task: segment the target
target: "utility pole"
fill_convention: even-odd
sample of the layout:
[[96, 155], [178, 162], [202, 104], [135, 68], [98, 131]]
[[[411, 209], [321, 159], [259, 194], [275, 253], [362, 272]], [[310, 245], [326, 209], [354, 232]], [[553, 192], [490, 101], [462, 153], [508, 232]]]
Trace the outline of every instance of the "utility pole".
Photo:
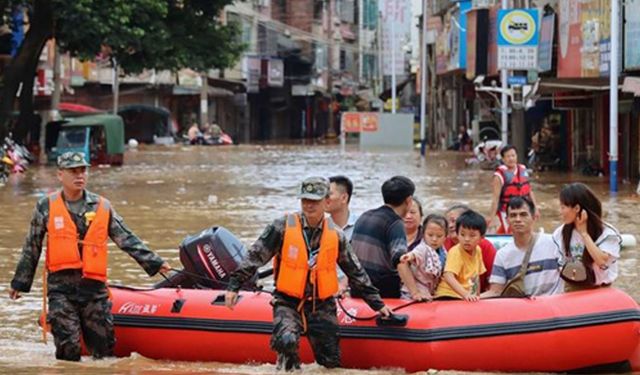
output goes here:
[[[50, 114], [48, 120], [59, 120], [59, 105], [61, 100], [62, 90], [63, 88], [61, 82], [61, 60], [60, 51], [56, 40], [54, 40], [53, 80], [54, 86], [52, 93]], [[46, 127], [47, 121], [42, 121], [40, 125], [40, 137], [38, 141], [40, 149], [40, 153], [37, 159], [46, 162]]]
[[423, 0], [422, 29], [421, 46], [421, 66], [420, 70], [421, 76], [421, 84], [420, 122], [421, 156], [425, 158], [426, 148], [426, 106], [427, 94], [426, 96], [428, 67], [427, 66], [427, 39], [427, 20], [428, 0]]
[[382, 22], [383, 18], [382, 17], [381, 12], [378, 12], [377, 23], [377, 47], [378, 67], [377, 72], [378, 90], [375, 95], [381, 94], [384, 90], [384, 83], [383, 60], [383, 50], [382, 46], [383, 42], [383, 33]]
[[60, 51], [58, 46], [56, 40], [54, 40], [54, 46], [53, 75], [53, 80], [54, 86], [51, 98], [51, 111], [58, 111], [59, 106], [61, 97], [62, 90], [61, 79], [61, 62]]
[[202, 80], [200, 96], [200, 125], [202, 129], [208, 122], [208, 75], [205, 71], [205, 73], [201, 74], [201, 80]]
[[[501, 69], [501, 86], [502, 90], [501, 99], [501, 140], [503, 144], [508, 143], [508, 97], [506, 93], [508, 89], [507, 81], [508, 79], [508, 69]], [[508, 9], [508, 0], [503, 0], [501, 5], [502, 9]], [[522, 153], [525, 150], [518, 150]]]
[[328, 66], [327, 70], [328, 72], [327, 83], [329, 94], [329, 104], [328, 113], [329, 117], [327, 133], [326, 132], [327, 137], [331, 138], [335, 137], [334, 123], [333, 100], [333, 71], [332, 67], [333, 63], [333, 47], [334, 43], [333, 32], [333, 0], [327, 0], [328, 6], [328, 36], [329, 40], [328, 45]]
[[618, 192], [617, 175], [618, 149], [618, 63], [619, 41], [619, 4], [618, 0], [611, 1], [611, 38], [610, 61], [610, 115], [609, 146], [609, 161], [610, 183], [610, 193], [614, 193]]
[[391, 86], [392, 108], [392, 113], [395, 114], [396, 112], [396, 54], [396, 27], [395, 27], [397, 16], [397, 5], [396, 1], [393, 1], [393, 15], [387, 15], [387, 17], [391, 17]]
[[119, 76], [118, 71], [119, 67], [116, 59], [112, 57], [113, 73], [112, 89], [113, 95], [113, 114], [117, 114], [119, 102]]
[[364, 21], [364, 0], [358, 0], [358, 46], [359, 50], [358, 79], [360, 83], [363, 83], [363, 78], [364, 64], [363, 60], [364, 54], [364, 45], [363, 41], [364, 27], [363, 23]]
[[[520, 85], [512, 85], [513, 101], [511, 106], [512, 110], [511, 117], [512, 115], [511, 144], [516, 147], [517, 151], [519, 152], [522, 159], [526, 159], [527, 152], [526, 147], [525, 110], [523, 100], [523, 87]], [[526, 72], [522, 72], [518, 73], [517, 70], [514, 74], [526, 74]]]

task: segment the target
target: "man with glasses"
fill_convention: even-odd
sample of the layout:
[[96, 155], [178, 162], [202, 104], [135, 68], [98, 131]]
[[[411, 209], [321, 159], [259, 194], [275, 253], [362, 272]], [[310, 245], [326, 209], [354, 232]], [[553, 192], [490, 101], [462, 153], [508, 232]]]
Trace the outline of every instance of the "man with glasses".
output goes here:
[[10, 299], [19, 299], [22, 292], [30, 292], [46, 233], [47, 240], [46, 261], [47, 284], [43, 291], [48, 297], [48, 314], [45, 321], [50, 324], [56, 348], [56, 359], [79, 362], [81, 351], [81, 337], [94, 358], [112, 356], [115, 343], [113, 321], [107, 287], [107, 243], [109, 238], [120, 248], [134, 258], [149, 275], [170, 271], [170, 265], [149, 249], [125, 224], [106, 199], [85, 189], [88, 178], [88, 165], [83, 152], [66, 152], [57, 158], [58, 169], [57, 175], [62, 187], [60, 191], [43, 198], [37, 203], [26, 240], [9, 291]]
[[272, 301], [274, 324], [270, 347], [278, 353], [277, 369], [291, 371], [301, 367], [298, 352], [300, 335], [306, 333], [318, 364], [328, 368], [340, 367], [339, 341], [335, 297], [339, 290], [338, 286], [337, 265], [344, 272], [369, 306], [385, 317], [390, 315], [391, 311], [384, 303], [357, 260], [343, 232], [330, 220], [325, 218], [324, 211], [329, 195], [329, 181], [322, 177], [312, 177], [304, 180], [299, 188], [298, 196], [301, 200], [301, 212], [284, 215], [268, 225], [260, 237], [251, 247], [247, 256], [231, 276], [225, 300], [226, 305], [231, 309], [236, 305], [241, 285], [252, 277], [258, 269], [275, 257], [274, 276], [276, 290]]

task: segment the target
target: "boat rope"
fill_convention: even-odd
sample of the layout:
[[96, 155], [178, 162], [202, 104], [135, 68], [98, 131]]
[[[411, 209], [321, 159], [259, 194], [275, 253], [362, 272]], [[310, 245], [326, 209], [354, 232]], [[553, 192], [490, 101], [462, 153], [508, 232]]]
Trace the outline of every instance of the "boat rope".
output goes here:
[[[187, 271], [183, 269], [178, 269], [172, 268], [170, 270], [183, 274], [190, 277], [197, 278], [203, 280], [220, 284], [226, 287], [230, 283], [223, 281], [214, 279], [210, 277], [201, 275]], [[267, 293], [272, 294], [272, 292], [267, 290], [263, 290], [263, 286], [259, 285], [254, 285], [249, 289], [245, 289], [253, 292], [262, 293]], [[170, 282], [168, 278], [163, 274], [162, 276], [169, 282]]]
[[[357, 321], [368, 321], [376, 319], [380, 315], [376, 313], [374, 315], [363, 317], [359, 317], [351, 314], [347, 310], [342, 304], [341, 300], [345, 298], [344, 294], [349, 290], [345, 290], [345, 291], [339, 294], [336, 298], [337, 303], [346, 316]], [[397, 311], [417, 303], [422, 303], [426, 301], [419, 301], [413, 300], [395, 307], [390, 310], [393, 312], [397, 312]]]

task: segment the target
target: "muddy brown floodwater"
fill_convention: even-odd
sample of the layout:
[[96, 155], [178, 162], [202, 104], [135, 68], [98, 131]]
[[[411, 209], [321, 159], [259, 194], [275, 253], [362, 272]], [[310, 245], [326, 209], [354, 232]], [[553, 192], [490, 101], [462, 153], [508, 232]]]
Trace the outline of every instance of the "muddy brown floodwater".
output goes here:
[[[93, 168], [90, 173], [88, 188], [109, 198], [130, 228], [175, 267], [180, 267], [177, 247], [184, 237], [211, 226], [225, 226], [248, 245], [258, 236], [265, 225], [284, 212], [299, 208], [294, 194], [296, 186], [305, 176], [345, 174], [356, 184], [351, 208], [357, 213], [382, 205], [380, 186], [385, 179], [398, 174], [413, 178], [426, 212], [440, 212], [453, 203], [463, 202], [486, 214], [489, 209], [491, 172], [465, 167], [463, 154], [448, 152], [431, 152], [423, 162], [415, 152], [399, 152], [380, 150], [364, 151], [352, 146], [343, 151], [336, 145], [265, 145], [218, 147], [185, 147], [177, 146], [147, 146], [125, 153], [125, 166], [114, 168]], [[40, 265], [32, 291], [16, 302], [8, 299], [8, 284], [13, 274], [35, 202], [58, 187], [54, 167], [33, 167], [23, 176], [12, 176], [6, 186], [0, 188], [0, 284], [0, 372], [5, 373], [59, 374], [68, 373], [120, 373], [124, 374], [179, 373], [269, 374], [274, 372], [274, 365], [239, 365], [216, 363], [188, 363], [150, 360], [141, 356], [95, 361], [89, 359], [77, 364], [55, 361], [52, 340], [44, 346], [36, 321], [41, 305]], [[635, 186], [622, 184], [616, 198], [608, 195], [608, 179], [565, 173], [535, 174], [533, 185], [542, 213], [538, 226], [550, 233], [559, 223], [557, 194], [564, 182], [584, 181], [600, 195], [606, 211], [606, 219], [622, 232], [637, 235], [640, 221], [639, 199], [633, 194]], [[150, 277], [125, 253], [113, 248], [110, 252], [110, 279], [112, 283], [147, 287], [160, 279]], [[640, 287], [637, 283], [638, 248], [624, 248], [620, 262], [620, 276], [616, 285], [631, 295], [636, 301], [640, 300]], [[367, 375], [402, 371], [339, 370], [343, 373]], [[302, 373], [331, 372], [314, 365], [305, 365]]]

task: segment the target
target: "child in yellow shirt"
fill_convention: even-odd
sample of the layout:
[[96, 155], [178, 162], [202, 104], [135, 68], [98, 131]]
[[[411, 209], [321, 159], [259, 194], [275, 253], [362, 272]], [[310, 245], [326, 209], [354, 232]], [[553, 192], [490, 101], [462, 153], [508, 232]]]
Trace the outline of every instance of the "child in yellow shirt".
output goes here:
[[487, 271], [482, 260], [482, 253], [480, 247], [478, 246], [486, 231], [486, 222], [483, 216], [472, 210], [468, 210], [460, 215], [456, 222], [456, 232], [459, 240], [458, 244], [450, 249], [447, 255], [446, 263], [443, 275], [442, 280], [439, 284], [435, 294], [435, 298], [448, 299], [461, 299], [474, 302], [479, 300], [480, 284], [480, 276]]

